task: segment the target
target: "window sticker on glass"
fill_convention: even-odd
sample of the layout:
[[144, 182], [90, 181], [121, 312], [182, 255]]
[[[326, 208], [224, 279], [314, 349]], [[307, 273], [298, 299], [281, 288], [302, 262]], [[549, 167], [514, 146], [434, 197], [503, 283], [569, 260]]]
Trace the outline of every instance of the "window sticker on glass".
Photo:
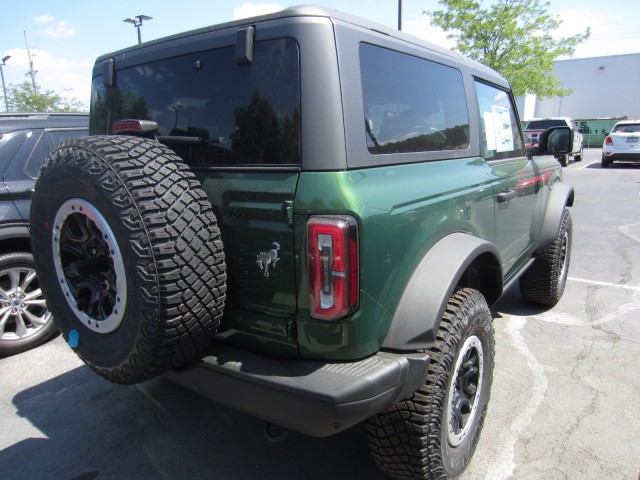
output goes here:
[[491, 112], [484, 112], [483, 117], [485, 129], [486, 141], [486, 148], [493, 151], [497, 150], [496, 133], [494, 127], [494, 120], [493, 116]]
[[494, 130], [496, 137], [496, 151], [498, 152], [513, 151], [513, 141], [511, 119], [509, 109], [496, 105], [492, 105], [492, 116], [494, 124]]

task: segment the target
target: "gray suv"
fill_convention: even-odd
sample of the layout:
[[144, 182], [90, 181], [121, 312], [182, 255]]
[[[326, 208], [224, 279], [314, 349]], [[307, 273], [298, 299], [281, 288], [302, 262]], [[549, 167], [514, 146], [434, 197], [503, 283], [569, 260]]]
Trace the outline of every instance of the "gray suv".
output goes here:
[[29, 218], [32, 195], [40, 167], [52, 149], [63, 140], [88, 135], [89, 114], [33, 113], [0, 113], [0, 168], [2, 172], [0, 191], [0, 355], [16, 354], [40, 344], [57, 332], [44, 300], [35, 271], [31, 252]]

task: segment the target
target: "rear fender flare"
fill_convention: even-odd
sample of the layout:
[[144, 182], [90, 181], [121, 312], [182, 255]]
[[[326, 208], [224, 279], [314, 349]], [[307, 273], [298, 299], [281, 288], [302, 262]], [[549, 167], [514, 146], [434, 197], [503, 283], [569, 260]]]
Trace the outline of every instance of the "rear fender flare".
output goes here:
[[457, 286], [470, 286], [481, 291], [490, 306], [501, 296], [503, 288], [500, 255], [495, 246], [489, 242], [465, 233], [454, 233], [445, 237], [436, 243], [419, 263], [407, 285], [393, 316], [391, 327], [383, 343], [384, 348], [404, 351], [428, 348], [434, 342], [439, 324], [447, 304]]

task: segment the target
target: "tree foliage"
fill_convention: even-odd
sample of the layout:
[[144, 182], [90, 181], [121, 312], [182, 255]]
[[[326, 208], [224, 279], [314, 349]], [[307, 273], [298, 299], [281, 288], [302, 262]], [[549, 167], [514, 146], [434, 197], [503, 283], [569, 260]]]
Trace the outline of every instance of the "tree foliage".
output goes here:
[[585, 33], [558, 39], [551, 34], [563, 23], [559, 18], [548, 13], [549, 2], [538, 0], [497, 0], [485, 9], [482, 5], [483, 0], [438, 0], [445, 9], [425, 13], [431, 17], [431, 24], [439, 27], [449, 33], [448, 38], [455, 40], [456, 44], [455, 50], [494, 69], [503, 75], [511, 84], [515, 95], [535, 94], [543, 99], [570, 94], [571, 90], [563, 90], [558, 79], [552, 75], [554, 61], [560, 56], [572, 56], [576, 47], [590, 36], [590, 28], [586, 28]]
[[43, 91], [38, 88], [34, 89], [32, 83], [27, 81], [18, 85], [11, 84], [7, 90], [7, 98], [10, 111], [17, 112], [75, 112], [88, 111], [86, 104], [74, 98], [68, 99], [50, 90]]

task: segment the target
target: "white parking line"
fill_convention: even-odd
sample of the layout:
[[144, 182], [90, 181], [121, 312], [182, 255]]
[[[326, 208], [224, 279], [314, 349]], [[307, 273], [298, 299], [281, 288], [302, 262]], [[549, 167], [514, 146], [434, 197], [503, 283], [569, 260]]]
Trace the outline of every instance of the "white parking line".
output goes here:
[[596, 165], [600, 163], [600, 162], [595, 161], [597, 162], [592, 162], [588, 164], [586, 164], [578, 168], [579, 170], [583, 170], [590, 167], [592, 165]]
[[587, 284], [598, 286], [619, 288], [631, 290], [636, 291], [640, 291], [640, 286], [636, 286], [623, 284], [618, 284], [593, 280], [584, 279], [575, 277], [568, 277], [567, 279], [571, 281]]
[[516, 444], [535, 416], [543, 401], [548, 383], [543, 367], [528, 347], [522, 335], [522, 331], [527, 322], [527, 318], [517, 317], [510, 317], [506, 325], [506, 332], [509, 336], [510, 342], [514, 349], [522, 355], [532, 373], [533, 384], [529, 393], [527, 403], [523, 405], [518, 416], [508, 427], [504, 443], [499, 450], [499, 454], [493, 463], [487, 477], [493, 480], [505, 480], [511, 478], [517, 466], [515, 462], [515, 448]]

